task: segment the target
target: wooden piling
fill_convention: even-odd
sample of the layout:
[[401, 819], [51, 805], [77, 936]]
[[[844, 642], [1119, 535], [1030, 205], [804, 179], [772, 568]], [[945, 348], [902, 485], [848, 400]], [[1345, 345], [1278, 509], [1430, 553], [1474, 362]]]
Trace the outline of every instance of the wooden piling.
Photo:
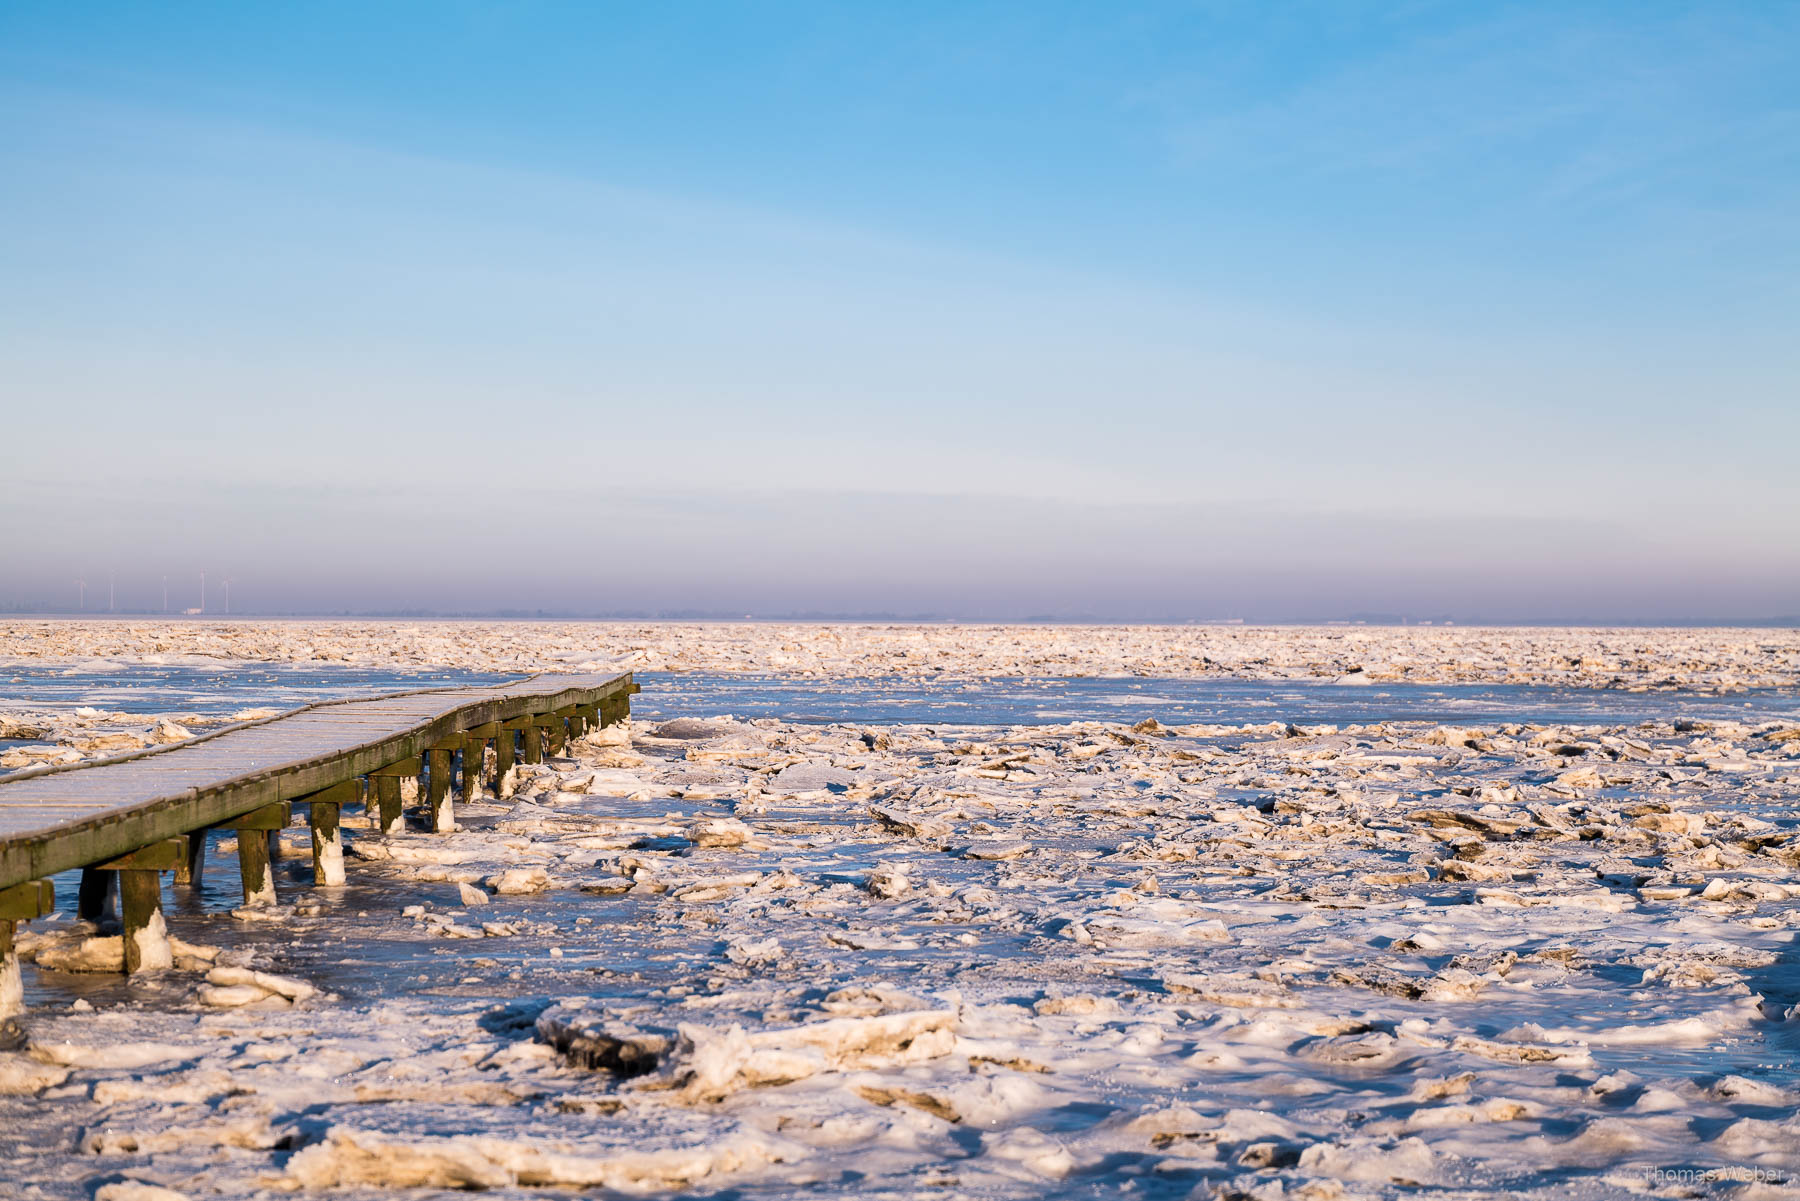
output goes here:
[[238, 851], [245, 908], [275, 905], [278, 900], [268, 853], [267, 833], [285, 828], [291, 819], [291, 810], [285, 802], [259, 808], [234, 819], [230, 824], [237, 832]]
[[87, 866], [81, 872], [77, 898], [77, 914], [80, 919], [98, 924], [110, 914], [112, 899], [117, 879], [112, 873]]
[[51, 880], [41, 879], [22, 883], [0, 890], [0, 1019], [13, 1016], [23, 1011], [23, 979], [15, 942], [16, 923], [49, 914], [55, 910], [55, 897]]
[[128, 974], [169, 969], [174, 964], [162, 911], [161, 896], [161, 872], [153, 870], [122, 871], [119, 877], [124, 959], [124, 970]]
[[506, 779], [512, 768], [515, 751], [514, 741], [515, 735], [510, 731], [503, 731], [495, 741], [494, 776], [493, 774], [495, 799], [503, 798]]
[[546, 748], [550, 755], [561, 756], [565, 749], [567, 741], [566, 715], [558, 712], [546, 716], [540, 720], [544, 727]]
[[342, 806], [353, 801], [356, 794], [355, 784], [352, 780], [304, 798], [309, 807], [309, 825], [311, 833], [315, 885], [338, 886], [345, 882], [341, 821]]
[[244, 907], [256, 907], [276, 904], [278, 900], [268, 854], [266, 836], [260, 831], [239, 831], [238, 848]]
[[376, 827], [384, 836], [402, 833], [404, 827], [403, 803], [401, 785], [402, 777], [416, 780], [420, 773], [420, 760], [418, 756], [413, 757], [369, 771], [369, 778], [374, 787], [376, 814]]
[[500, 723], [498, 735], [495, 740], [495, 790], [497, 798], [502, 795], [501, 790], [508, 774], [513, 769], [517, 747], [517, 741], [520, 730], [524, 728], [524, 723], [515, 721]]
[[486, 768], [486, 745], [489, 738], [498, 741], [500, 734], [498, 723], [490, 723], [470, 729], [466, 734], [462, 754], [461, 781], [463, 802], [469, 803], [479, 799], [482, 781]]
[[118, 881], [122, 926], [123, 964], [126, 974], [165, 970], [173, 966], [172, 951], [163, 914], [161, 895], [161, 872], [175, 869], [187, 858], [187, 838], [177, 837], [159, 841], [126, 855], [96, 866], [96, 870], [115, 873]]
[[23, 981], [21, 967], [15, 946], [15, 920], [0, 918], [0, 1019], [12, 1017], [23, 1011]]
[[457, 738], [433, 744], [428, 750], [428, 785], [427, 808], [431, 821], [431, 829], [440, 833], [454, 831], [454, 817], [450, 794], [452, 753], [460, 748], [462, 740]]
[[205, 861], [209, 830], [201, 829], [190, 832], [187, 836], [187, 852], [175, 870], [174, 885], [199, 888], [203, 880]]
[[398, 776], [378, 776], [372, 778], [377, 799], [375, 817], [376, 828], [384, 835], [398, 834], [403, 829], [403, 812], [400, 793], [400, 781]]

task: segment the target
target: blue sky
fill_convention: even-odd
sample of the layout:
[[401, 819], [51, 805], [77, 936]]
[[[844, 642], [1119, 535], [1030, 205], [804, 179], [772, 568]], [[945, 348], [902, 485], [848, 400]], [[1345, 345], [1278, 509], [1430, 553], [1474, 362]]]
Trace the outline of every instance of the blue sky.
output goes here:
[[1094, 5], [36, 4], [0, 5], [0, 374], [10, 446], [0, 511], [24, 535], [0, 545], [0, 605], [73, 604], [75, 579], [118, 578], [122, 605], [160, 605], [160, 576], [233, 575], [239, 607], [873, 612], [1283, 620], [1394, 612], [1478, 620], [1739, 618], [1800, 612], [1800, 472], [1800, 338], [1800, 7], [1785, 5]]

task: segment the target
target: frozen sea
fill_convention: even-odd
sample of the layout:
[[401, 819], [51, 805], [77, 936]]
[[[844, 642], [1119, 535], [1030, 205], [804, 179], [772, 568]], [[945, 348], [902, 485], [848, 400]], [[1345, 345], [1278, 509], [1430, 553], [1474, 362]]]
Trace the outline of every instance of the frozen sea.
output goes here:
[[[67, 1082], [0, 1102], [0, 1149], [28, 1198], [75, 1201], [103, 1181], [150, 1180], [201, 1197], [292, 1191], [349, 1198], [422, 1197], [475, 1187], [510, 1198], [675, 1191], [730, 1198], [869, 1196], [1407, 1196], [1423, 1184], [1459, 1195], [1629, 1196], [1656, 1170], [1788, 1169], [1800, 1140], [1800, 1020], [1789, 870], [1730, 848], [1794, 837], [1793, 758], [1758, 731], [1800, 723], [1800, 694], [1137, 678], [802, 678], [639, 671], [632, 745], [594, 744], [524, 780], [514, 797], [461, 810], [461, 833], [379, 839], [353, 823], [349, 885], [313, 891], [301, 831], [293, 831], [273, 920], [238, 921], [235, 855], [220, 841], [199, 889], [167, 889], [171, 931], [227, 960], [316, 985], [322, 999], [217, 1011], [198, 1001], [193, 971], [132, 982], [107, 974], [28, 970], [31, 1037], [77, 1066]], [[95, 663], [24, 669], [0, 676], [0, 712], [206, 715], [512, 677], [463, 670]], [[683, 1035], [650, 1089], [545, 1060], [531, 1021], [560, 1007]], [[955, 1011], [955, 1050], [926, 1056], [820, 1046], [819, 1029], [904, 1015]], [[547, 871], [548, 887], [466, 908], [460, 886], [487, 888], [505, 870]], [[713, 722], [714, 737], [658, 740], [654, 725], [680, 717]], [[797, 1080], [774, 1075], [741, 1040], [747, 1028]], [[1639, 823], [1694, 814], [1691, 840]], [[697, 1177], [637, 1154], [698, 1156]]]
[[[1153, 716], [1165, 724], [1287, 722], [1298, 724], [1363, 724], [1383, 721], [1488, 723], [1517, 722], [1627, 725], [1642, 721], [1794, 719], [1800, 712], [1800, 690], [1760, 688], [1728, 693], [1574, 688], [1534, 685], [1350, 684], [1208, 678], [948, 678], [937, 682], [909, 677], [818, 679], [755, 674], [639, 671], [634, 715], [650, 720], [730, 714], [805, 723], [1037, 725], [1082, 721], [1127, 722]], [[422, 688], [497, 683], [519, 675], [448, 668], [411, 669], [266, 665], [244, 666], [138, 665], [107, 661], [88, 665], [20, 666], [0, 675], [0, 710], [86, 708], [146, 715], [219, 714], [252, 707], [290, 708], [323, 700]]]

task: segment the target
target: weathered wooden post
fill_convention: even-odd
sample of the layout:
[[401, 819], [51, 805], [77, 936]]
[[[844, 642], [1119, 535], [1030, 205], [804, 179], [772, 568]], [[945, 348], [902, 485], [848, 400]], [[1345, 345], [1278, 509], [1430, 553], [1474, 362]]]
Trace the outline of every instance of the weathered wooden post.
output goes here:
[[291, 820], [291, 807], [285, 802], [279, 802], [245, 813], [227, 824], [236, 831], [245, 908], [277, 904], [278, 900], [269, 856], [267, 834], [285, 828]]
[[450, 798], [451, 756], [454, 751], [461, 749], [462, 738], [454, 737], [431, 745], [428, 749], [428, 809], [434, 831], [442, 833], [454, 831], [453, 807]]
[[544, 739], [544, 728], [539, 718], [530, 718], [523, 728], [523, 761], [528, 764], [538, 764], [543, 761]]
[[567, 734], [565, 716], [560, 713], [549, 713], [539, 719], [545, 730], [545, 744], [549, 754], [560, 756], [565, 749]]
[[461, 774], [463, 799], [466, 804], [479, 799], [482, 779], [485, 773], [486, 745], [488, 739], [500, 740], [500, 730], [497, 723], [490, 723], [465, 731]]
[[348, 781], [303, 798], [309, 806], [309, 824], [311, 832], [315, 885], [336, 886], [345, 883], [345, 875], [341, 826], [341, 812], [344, 805], [353, 802], [356, 794], [355, 781]]
[[47, 915], [56, 909], [52, 881], [44, 879], [29, 881], [0, 890], [0, 1018], [11, 1017], [23, 1011], [23, 990], [21, 970], [14, 939], [16, 923]]
[[520, 731], [527, 727], [529, 719], [517, 719], [509, 722], [501, 723], [496, 741], [495, 791], [497, 797], [501, 795], [501, 786], [514, 765], [517, 739]]
[[375, 811], [375, 826], [384, 836], [402, 833], [404, 826], [402, 779], [412, 779], [416, 791], [421, 762], [417, 755], [369, 772], [376, 800]]
[[187, 851], [182, 861], [175, 869], [174, 885], [197, 888], [202, 884], [209, 830], [204, 828], [190, 832], [187, 836]]
[[127, 974], [164, 970], [173, 966], [173, 958], [162, 910], [161, 891], [161, 873], [175, 868], [186, 859], [187, 838], [175, 837], [154, 843], [119, 858], [97, 865], [94, 870], [117, 874], [121, 914], [124, 969]]
[[82, 868], [77, 896], [77, 914], [80, 919], [99, 924], [109, 914], [117, 878], [111, 873], [94, 867]]

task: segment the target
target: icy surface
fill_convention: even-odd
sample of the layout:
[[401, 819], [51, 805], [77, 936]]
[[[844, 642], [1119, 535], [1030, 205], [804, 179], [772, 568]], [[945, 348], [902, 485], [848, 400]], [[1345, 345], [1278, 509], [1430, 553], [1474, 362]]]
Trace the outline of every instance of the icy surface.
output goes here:
[[[1800, 704], [1777, 691], [1735, 720], [1685, 694], [1620, 721], [1540, 721], [1521, 697], [1498, 719], [1365, 720], [1370, 688], [1337, 688], [1331, 710], [1250, 705], [1187, 722], [1156, 700], [1056, 718], [1021, 684], [1008, 724], [747, 717], [771, 686], [746, 677], [739, 706], [720, 692], [639, 696], [637, 721], [578, 742], [567, 757], [519, 769], [512, 796], [456, 807], [457, 832], [379, 834], [346, 812], [347, 886], [311, 889], [306, 830], [286, 831], [277, 907], [239, 921], [230, 843], [216, 840], [202, 889], [168, 894], [175, 968], [143, 982], [40, 965], [106, 963], [104, 940], [65, 916], [27, 928], [25, 1046], [0, 1053], [0, 1155], [19, 1198], [86, 1199], [103, 1183], [215, 1196], [428, 1197], [465, 1189], [508, 1198], [690, 1192], [703, 1196], [1214, 1197], [1794, 1195], [1772, 1180], [1800, 1170], [1800, 975], [1794, 938], [1800, 926]], [[864, 689], [847, 677], [813, 683], [821, 704]]]
[[1221, 676], [1248, 679], [1329, 679], [1345, 684], [1482, 682], [1616, 688], [1698, 688], [1791, 687], [1800, 681], [1800, 629], [1604, 629], [1413, 627], [1085, 626], [607, 622], [503, 622], [32, 620], [0, 620], [0, 663], [44, 660], [209, 665], [245, 662], [511, 671], [552, 669], [746, 672], [820, 678], [951, 675], [1029, 677]]

